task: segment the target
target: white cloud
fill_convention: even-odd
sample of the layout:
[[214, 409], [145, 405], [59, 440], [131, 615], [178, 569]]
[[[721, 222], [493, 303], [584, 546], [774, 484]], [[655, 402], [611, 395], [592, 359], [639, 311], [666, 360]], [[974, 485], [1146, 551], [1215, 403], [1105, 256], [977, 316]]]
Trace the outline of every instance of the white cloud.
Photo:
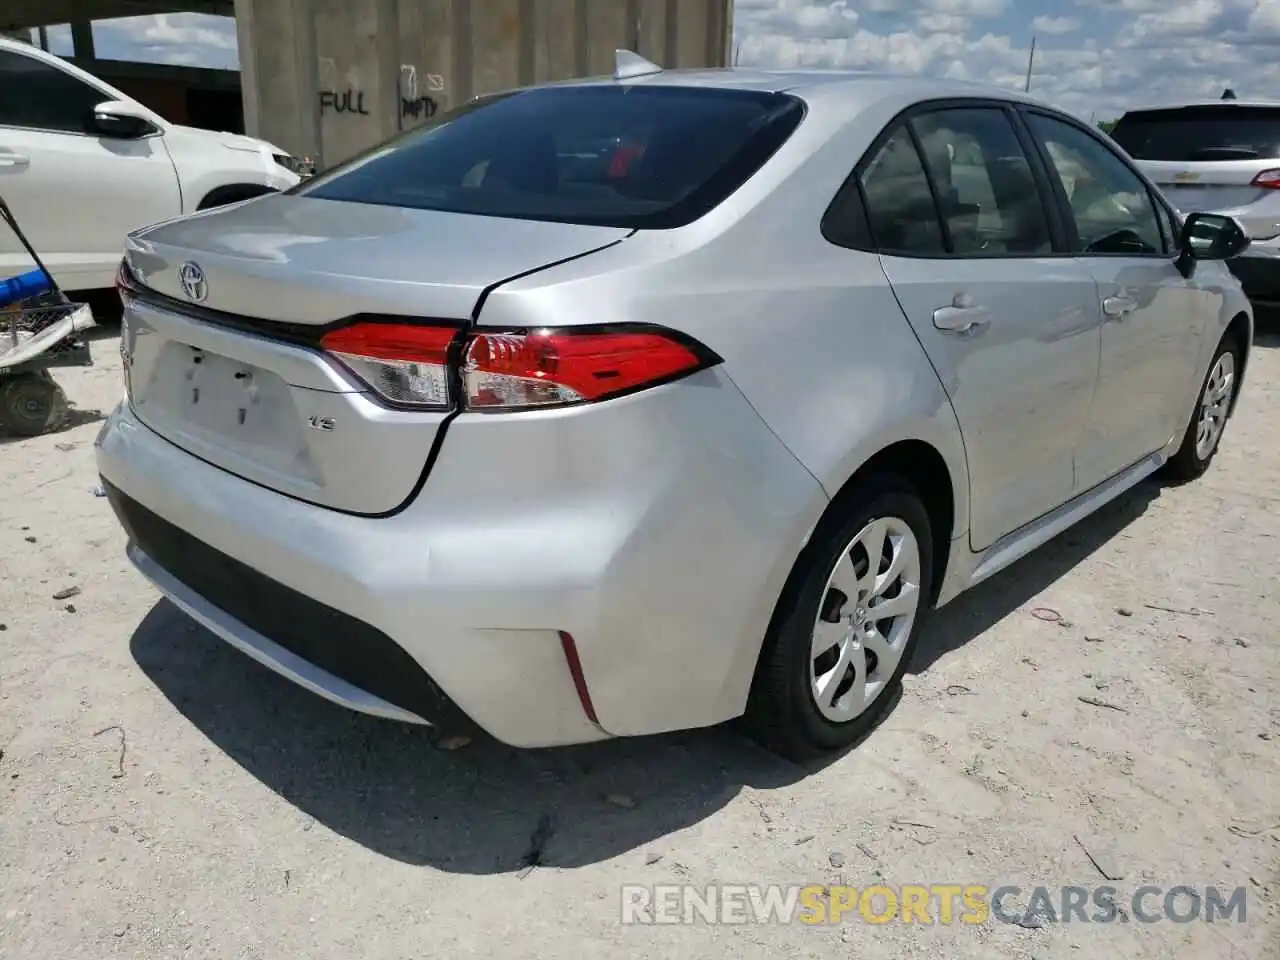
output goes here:
[[1038, 34], [1063, 35], [1077, 31], [1080, 25], [1079, 20], [1072, 17], [1062, 17], [1041, 15], [1034, 18], [1032, 22], [1032, 30]]
[[736, 16], [743, 22], [751, 24], [754, 30], [777, 31], [790, 35], [809, 38], [831, 38], [844, 36], [856, 26], [859, 15], [846, 0], [835, 0], [829, 3], [813, 3], [808, 0], [741, 0], [735, 10]]
[[1075, 0], [1077, 6], [1091, 8], [1098, 8], [1106, 10], [1135, 12], [1136, 11], [1155, 11], [1168, 9], [1171, 5], [1167, 0]]
[[1162, 37], [1198, 38], [1205, 37], [1212, 25], [1223, 17], [1225, 10], [1222, 0], [1182, 0], [1182, 2], [1159, 13], [1144, 13], [1134, 20], [1120, 38], [1122, 44], [1140, 45]]
[[1005, 11], [1009, 4], [1007, 0], [867, 0], [866, 7], [869, 12], [908, 15], [928, 12], [952, 14], [967, 17], [988, 17], [997, 15]]
[[1280, 38], [1280, 0], [1258, 0], [1250, 12], [1247, 22], [1247, 29], [1250, 35], [1255, 36], [1261, 35], [1271, 39]]
[[969, 27], [969, 18], [960, 15], [948, 13], [928, 13], [919, 17], [917, 24], [920, 29], [926, 33], [945, 33], [958, 34], [967, 31]]
[[134, 60], [138, 61], [238, 69], [237, 37], [233, 18], [193, 13], [172, 13], [97, 21], [94, 25], [95, 50], [100, 58]]
[[1230, 85], [1242, 96], [1272, 97], [1280, 87], [1280, 0], [971, 0], [867, 0], [855, 5], [860, 14], [855, 30], [814, 41], [787, 19], [804, 7], [825, 8], [825, 0], [738, 0], [736, 23], [743, 65], [833, 67], [920, 73], [1018, 88], [1023, 87], [1031, 36], [1038, 36], [1033, 92], [1084, 117], [1112, 118], [1129, 106], [1217, 96]]

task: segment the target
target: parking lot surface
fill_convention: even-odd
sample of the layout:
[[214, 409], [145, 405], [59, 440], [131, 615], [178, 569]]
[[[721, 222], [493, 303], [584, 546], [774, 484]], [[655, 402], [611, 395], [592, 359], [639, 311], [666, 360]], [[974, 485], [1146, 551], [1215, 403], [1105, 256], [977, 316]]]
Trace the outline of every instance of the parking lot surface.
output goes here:
[[[459, 746], [426, 730], [354, 715], [286, 683], [185, 619], [128, 567], [123, 536], [96, 488], [92, 444], [100, 420], [122, 393], [115, 339], [95, 341], [96, 367], [56, 373], [74, 405], [67, 429], [32, 440], [0, 439], [0, 958], [106, 958], [422, 958], [430, 956], [704, 958], [1280, 958], [1280, 591], [1280, 336], [1262, 332], [1237, 412], [1210, 473], [1185, 488], [1146, 484], [942, 611], [928, 628], [894, 713], [861, 747], [809, 769], [772, 758], [728, 728], [546, 752], [520, 752], [480, 740]], [[985, 923], [870, 922], [855, 908], [835, 923], [623, 924], [623, 887], [667, 885], [824, 885], [835, 898], [875, 885], [1018, 887]], [[1039, 886], [1060, 909], [1063, 887], [1115, 888], [1113, 923], [1027, 911]], [[1204, 922], [1209, 887], [1228, 897], [1240, 888], [1245, 912]], [[1182, 885], [1174, 911], [1191, 923], [1160, 915], [1164, 893]]]

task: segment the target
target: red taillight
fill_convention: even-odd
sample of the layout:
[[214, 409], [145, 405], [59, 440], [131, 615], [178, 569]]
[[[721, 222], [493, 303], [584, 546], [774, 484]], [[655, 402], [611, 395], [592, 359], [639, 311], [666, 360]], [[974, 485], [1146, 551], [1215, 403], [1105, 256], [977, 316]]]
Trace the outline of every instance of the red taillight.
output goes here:
[[[457, 328], [394, 322], [360, 322], [325, 333], [319, 345], [392, 405], [439, 409], [462, 405], [471, 410], [509, 411], [589, 402], [606, 399], [670, 381], [718, 362], [720, 358], [694, 341], [664, 329], [652, 327], [568, 328], [513, 332], [487, 331], [464, 334], [456, 377], [451, 350], [460, 333]], [[455, 380], [461, 381], [461, 398], [451, 395]]]
[[387, 401], [397, 405], [441, 409], [452, 406], [449, 371], [449, 347], [457, 332], [456, 328], [389, 322], [361, 322], [330, 331], [321, 337], [321, 346]]
[[707, 366], [711, 359], [704, 350], [670, 333], [654, 329], [580, 332], [569, 329], [516, 333], [484, 332], [471, 337], [462, 367], [466, 405], [472, 409], [516, 409], [594, 401], [652, 386]]
[[1258, 187], [1266, 189], [1280, 189], [1280, 169], [1269, 169], [1259, 172], [1252, 181], [1252, 185]]

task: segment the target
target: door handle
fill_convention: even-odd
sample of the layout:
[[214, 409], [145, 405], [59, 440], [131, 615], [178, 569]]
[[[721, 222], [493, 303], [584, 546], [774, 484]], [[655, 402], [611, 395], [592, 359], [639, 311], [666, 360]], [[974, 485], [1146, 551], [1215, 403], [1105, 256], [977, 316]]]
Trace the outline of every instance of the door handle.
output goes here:
[[1102, 302], [1103, 313], [1108, 317], [1116, 319], [1122, 319], [1127, 315], [1137, 309], [1138, 304], [1133, 298], [1122, 296], [1112, 296], [1105, 298]]
[[0, 153], [0, 167], [17, 168], [27, 167], [30, 163], [30, 158], [25, 155], [6, 151]]
[[954, 298], [952, 305], [936, 309], [933, 313], [933, 321], [935, 328], [943, 332], [958, 334], [967, 334], [989, 323], [991, 318], [989, 311], [979, 306], [971, 295], [961, 293]]

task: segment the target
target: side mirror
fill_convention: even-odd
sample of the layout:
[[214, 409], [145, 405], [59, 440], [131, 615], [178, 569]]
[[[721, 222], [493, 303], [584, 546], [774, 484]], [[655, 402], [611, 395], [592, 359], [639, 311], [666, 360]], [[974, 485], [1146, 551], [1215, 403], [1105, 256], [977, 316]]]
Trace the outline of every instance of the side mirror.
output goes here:
[[157, 131], [155, 126], [141, 108], [134, 104], [122, 101], [107, 101], [94, 107], [91, 125], [93, 132], [105, 137], [120, 139], [138, 139]]
[[1208, 213], [1192, 213], [1185, 219], [1180, 240], [1180, 250], [1178, 266], [1183, 275], [1189, 278], [1193, 275], [1198, 260], [1227, 260], [1241, 255], [1250, 246], [1250, 240], [1241, 225], [1232, 217]]

